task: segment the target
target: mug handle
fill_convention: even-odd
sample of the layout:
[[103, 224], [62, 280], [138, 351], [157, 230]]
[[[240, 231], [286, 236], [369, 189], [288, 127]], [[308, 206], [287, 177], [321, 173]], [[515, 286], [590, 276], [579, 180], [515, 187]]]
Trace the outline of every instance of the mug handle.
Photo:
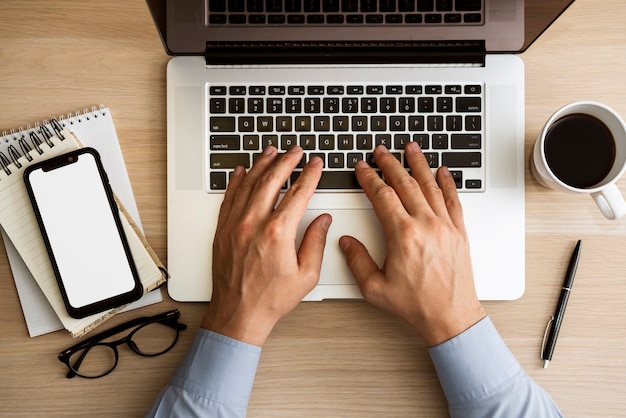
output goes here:
[[611, 184], [602, 190], [591, 194], [592, 197], [602, 213], [607, 219], [614, 220], [619, 218], [626, 214], [626, 202], [615, 184]]

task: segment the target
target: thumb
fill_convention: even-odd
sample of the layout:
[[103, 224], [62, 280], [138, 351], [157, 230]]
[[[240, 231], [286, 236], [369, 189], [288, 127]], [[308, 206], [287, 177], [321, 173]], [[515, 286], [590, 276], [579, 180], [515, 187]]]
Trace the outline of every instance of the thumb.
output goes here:
[[364, 297], [369, 300], [378, 293], [379, 282], [384, 279], [384, 276], [375, 262], [372, 258], [364, 245], [356, 239], [350, 236], [342, 236], [339, 241], [340, 247], [344, 253], [347, 264], [353, 275]]
[[332, 221], [330, 214], [323, 214], [318, 217], [309, 225], [304, 234], [302, 242], [298, 251], [298, 257], [301, 268], [308, 272], [317, 272], [316, 277], [319, 277], [326, 240], [328, 230]]

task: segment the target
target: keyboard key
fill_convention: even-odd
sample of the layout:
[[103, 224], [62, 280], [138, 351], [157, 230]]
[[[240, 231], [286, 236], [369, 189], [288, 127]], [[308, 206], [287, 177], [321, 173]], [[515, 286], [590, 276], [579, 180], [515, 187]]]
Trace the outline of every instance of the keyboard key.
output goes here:
[[320, 1], [318, 0], [304, 0], [303, 9], [306, 12], [320, 12]]
[[417, 0], [417, 10], [425, 12], [434, 10], [434, 0]]
[[219, 114], [226, 113], [226, 99], [222, 98], [214, 98], [210, 99], [210, 113], [215, 114]]
[[281, 150], [287, 151], [291, 148], [296, 145], [297, 141], [297, 136], [295, 135], [282, 135], [281, 138]]
[[340, 0], [323, 0], [323, 11], [326, 12], [339, 12], [340, 4]]
[[482, 89], [481, 85], [466, 85], [464, 89], [466, 95], [467, 94], [481, 94], [482, 90]]
[[235, 132], [235, 117], [211, 117], [209, 122], [210, 126], [210, 130], [213, 132]]
[[441, 11], [452, 11], [453, 9], [453, 1], [451, 0], [436, 0], [436, 10]]
[[[321, 178], [317, 187], [319, 189], [361, 189], [356, 177], [354, 170], [348, 171], [323, 171]], [[301, 172], [294, 171], [291, 176], [291, 183], [295, 182]]]
[[424, 113], [430, 113], [434, 112], [434, 98], [432, 97], [422, 97], [418, 98], [418, 111]]
[[343, 134], [342, 135], [338, 135], [337, 141], [338, 149], [343, 150], [352, 150], [354, 147], [354, 140], [353, 135]]
[[237, 166], [242, 166], [245, 168], [250, 168], [250, 158], [249, 154], [237, 153], [210, 153], [210, 167], [216, 169], [233, 169]]
[[455, 9], [458, 11], [480, 11], [481, 9], [481, 0], [456, 0], [455, 2], [456, 4]]
[[361, 98], [361, 112], [366, 113], [376, 113], [377, 111], [377, 99], [368, 97], [365, 97]]
[[334, 135], [320, 135], [319, 138], [319, 142], [318, 146], [320, 150], [334, 150], [335, 148], [335, 139]]
[[305, 90], [304, 86], [289, 86], [288, 89], [288, 94], [291, 95], [303, 95], [305, 94]]
[[267, 0], [266, 3], [266, 11], [272, 13], [278, 13], [282, 12], [282, 0]]
[[327, 89], [327, 94], [330, 95], [343, 95], [344, 93], [344, 86], [328, 86]]
[[311, 123], [311, 117], [309, 116], [297, 116], [295, 120], [295, 130], [299, 132], [307, 132], [311, 131], [312, 128]]
[[466, 180], [465, 185], [466, 188], [469, 189], [480, 189], [482, 186], [482, 181], [478, 179], [473, 179], [471, 180]]
[[406, 134], [397, 134], [395, 135], [394, 136], [394, 149], [399, 150], [403, 150], [407, 143], [410, 142], [410, 135]]
[[314, 135], [301, 135], [300, 138], [300, 147], [304, 150], [315, 150], [316, 148], [316, 136]]
[[346, 116], [334, 116], [333, 119], [333, 130], [336, 131], [340, 132], [349, 130], [349, 118]]
[[438, 168], [439, 166], [439, 154], [435, 152], [425, 152], [424, 155], [429, 164], [430, 169], [431, 168]]
[[357, 95], [363, 94], [364, 90], [364, 87], [362, 86], [347, 86], [347, 92], [348, 94]]
[[213, 190], [225, 190], [226, 188], [226, 172], [215, 172], [215, 171], [210, 173], [210, 189]]
[[448, 135], [446, 134], [433, 134], [432, 137], [432, 148], [435, 149], [448, 149]]
[[307, 89], [308, 94], [311, 95], [323, 95], [325, 90], [324, 87], [325, 86], [309, 86]]
[[430, 13], [425, 15], [424, 20], [426, 23], [433, 24], [437, 24], [442, 22], [442, 15], [440, 14], [434, 14]]
[[263, 113], [264, 109], [264, 102], [262, 98], [249, 98], [248, 101], [248, 112], [257, 114], [259, 113]]
[[263, 86], [251, 86], [249, 89], [249, 94], [252, 95], [265, 95], [266, 93], [266, 88]]
[[210, 150], [240, 150], [240, 139], [239, 135], [210, 135]]
[[481, 149], [482, 142], [480, 134], [451, 134], [451, 149]]
[[481, 167], [482, 163], [481, 158], [481, 152], [445, 152], [442, 155], [442, 165], [449, 167], [461, 168], [466, 167]]
[[347, 156], [347, 167], [350, 168], [355, 168], [358, 161], [363, 160], [364, 157], [362, 153], [348, 153]]
[[466, 116], [465, 119], [465, 129], [468, 131], [480, 131], [482, 125], [480, 116]]
[[284, 3], [285, 11], [289, 13], [294, 13], [301, 12], [301, 1], [299, 0], [285, 0]]
[[384, 91], [383, 86], [377, 85], [375, 86], [367, 86], [366, 90], [367, 94], [373, 95], [378, 94], [383, 94]]
[[331, 127], [330, 121], [330, 117], [328, 116], [315, 116], [314, 119], [314, 131], [321, 132], [330, 131]]
[[344, 168], [344, 154], [342, 153], [330, 153], [328, 156], [328, 167], [331, 168]]
[[481, 112], [481, 97], [456, 97], [456, 108], [457, 112]]
[[332, 15], [327, 15], [326, 20], [327, 23], [330, 24], [343, 24], [344, 22], [344, 15], [338, 14], [339, 15], [334, 14]]
[[226, 87], [224, 86], [210, 86], [209, 93], [211, 95], [225, 95], [226, 93]]
[[250, 132], [254, 131], [254, 126], [255, 126], [253, 117], [239, 117], [238, 120], [238, 128], [240, 132]]
[[454, 181], [455, 181], [456, 187], [458, 189], [462, 187], [463, 175], [462, 171], [454, 170], [450, 170], [450, 174]]
[[268, 146], [272, 146], [276, 148], [279, 148], [278, 140], [278, 136], [276, 135], [263, 135], [262, 138], [262, 148], [264, 149], [268, 147]]
[[260, 145], [259, 136], [257, 135], [244, 135], [243, 141], [244, 147], [243, 145], [244, 150], [258, 150], [260, 149]]

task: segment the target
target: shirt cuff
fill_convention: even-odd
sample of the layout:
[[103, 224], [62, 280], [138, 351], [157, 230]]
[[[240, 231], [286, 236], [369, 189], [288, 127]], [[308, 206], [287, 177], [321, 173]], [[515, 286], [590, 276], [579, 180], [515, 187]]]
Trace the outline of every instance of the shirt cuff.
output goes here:
[[513, 379], [524, 373], [520, 365], [501, 338], [489, 317], [486, 317], [459, 335], [428, 350], [440, 380], [443, 389], [450, 406], [465, 404], [484, 399], [492, 395]]
[[209, 401], [245, 410], [248, 404], [261, 352], [261, 348], [203, 329], [198, 329], [194, 340], [183, 360], [172, 377], [170, 384]]

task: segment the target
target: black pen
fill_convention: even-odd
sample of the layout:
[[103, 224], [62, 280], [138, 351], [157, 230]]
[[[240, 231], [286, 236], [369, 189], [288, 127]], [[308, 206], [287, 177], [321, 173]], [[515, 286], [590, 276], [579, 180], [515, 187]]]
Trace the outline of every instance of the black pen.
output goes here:
[[552, 357], [559, 332], [564, 316], [566, 307], [573, 283], [578, 263], [580, 256], [581, 240], [578, 240], [570, 260], [569, 264], [554, 316], [550, 320], [547, 325], [542, 348], [541, 358], [543, 361], [543, 368], [546, 369]]

